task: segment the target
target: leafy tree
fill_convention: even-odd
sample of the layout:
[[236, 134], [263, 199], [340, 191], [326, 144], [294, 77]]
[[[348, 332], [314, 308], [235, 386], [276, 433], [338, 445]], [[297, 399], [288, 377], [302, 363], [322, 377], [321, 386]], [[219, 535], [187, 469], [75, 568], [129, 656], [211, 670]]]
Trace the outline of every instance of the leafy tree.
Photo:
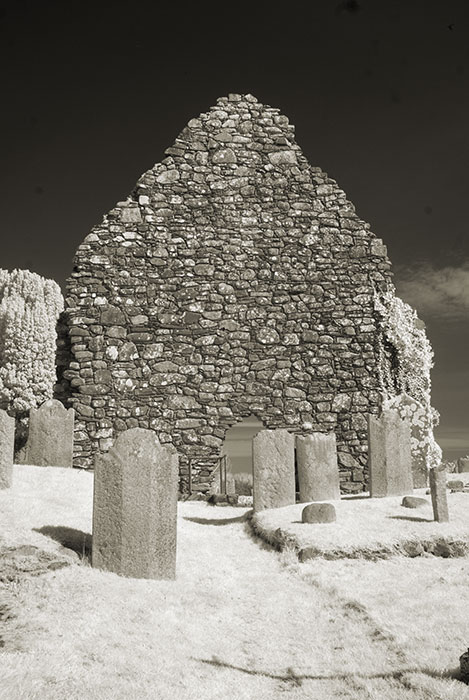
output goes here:
[[56, 325], [58, 317], [63, 308], [63, 298], [59, 287], [56, 282], [29, 271], [16, 269], [11, 272], [0, 269], [0, 406], [12, 413], [21, 414], [51, 398], [56, 378], [55, 364], [56, 342]]

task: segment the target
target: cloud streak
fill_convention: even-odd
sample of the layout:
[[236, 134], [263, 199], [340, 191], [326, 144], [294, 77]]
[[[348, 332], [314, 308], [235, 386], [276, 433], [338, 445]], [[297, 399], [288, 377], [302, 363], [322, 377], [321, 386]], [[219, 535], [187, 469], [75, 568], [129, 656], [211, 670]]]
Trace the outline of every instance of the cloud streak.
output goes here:
[[449, 322], [469, 320], [469, 260], [465, 260], [458, 266], [447, 266], [439, 268], [429, 262], [425, 262], [410, 266], [402, 266], [395, 268], [395, 284], [399, 296], [416, 309], [419, 315], [425, 319], [436, 319]]

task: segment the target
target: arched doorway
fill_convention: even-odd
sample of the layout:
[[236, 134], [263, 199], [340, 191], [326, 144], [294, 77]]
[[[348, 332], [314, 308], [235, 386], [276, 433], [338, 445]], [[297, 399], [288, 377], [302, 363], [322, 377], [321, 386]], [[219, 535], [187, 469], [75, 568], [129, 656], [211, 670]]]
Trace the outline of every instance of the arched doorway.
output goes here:
[[265, 426], [254, 415], [250, 415], [230, 428], [226, 433], [225, 439], [221, 452], [227, 456], [227, 467], [232, 473], [235, 481], [237, 493], [244, 491], [244, 495], [248, 495], [248, 491], [252, 488], [252, 474], [253, 470], [252, 457], [252, 438]]

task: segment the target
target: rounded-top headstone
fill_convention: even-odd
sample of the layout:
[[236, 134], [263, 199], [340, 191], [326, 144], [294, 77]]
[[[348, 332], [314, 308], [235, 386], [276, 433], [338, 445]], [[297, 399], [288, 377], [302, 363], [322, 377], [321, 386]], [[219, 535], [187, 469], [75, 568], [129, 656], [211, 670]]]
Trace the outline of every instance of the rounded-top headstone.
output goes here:
[[336, 512], [334, 506], [329, 503], [312, 503], [305, 507], [302, 512], [302, 523], [328, 523], [336, 521]]
[[404, 496], [400, 505], [407, 508], [418, 508], [428, 504], [428, 500], [424, 498], [413, 496]]

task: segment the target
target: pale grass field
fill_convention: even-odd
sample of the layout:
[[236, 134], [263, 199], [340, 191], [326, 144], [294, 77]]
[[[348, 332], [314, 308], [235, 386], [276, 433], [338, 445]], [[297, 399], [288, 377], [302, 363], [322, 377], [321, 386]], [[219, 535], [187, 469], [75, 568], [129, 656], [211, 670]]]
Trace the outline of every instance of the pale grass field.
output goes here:
[[[468, 560], [406, 559], [399, 557], [381, 562], [316, 560], [301, 565], [287, 552], [277, 554], [251, 538], [245, 509], [179, 502], [177, 581], [151, 581], [123, 578], [79, 564], [3, 587], [16, 615], [3, 623], [0, 632], [5, 644], [0, 650], [0, 698], [7, 700], [148, 699], [193, 700], [223, 698], [267, 700], [287, 697], [297, 699], [469, 700], [469, 688], [451, 677], [467, 644]], [[0, 532], [4, 545], [30, 543], [51, 550], [60, 545], [31, 529], [46, 526], [72, 528], [76, 545], [91, 532], [92, 475], [74, 470], [16, 466], [13, 488], [0, 492]]]

